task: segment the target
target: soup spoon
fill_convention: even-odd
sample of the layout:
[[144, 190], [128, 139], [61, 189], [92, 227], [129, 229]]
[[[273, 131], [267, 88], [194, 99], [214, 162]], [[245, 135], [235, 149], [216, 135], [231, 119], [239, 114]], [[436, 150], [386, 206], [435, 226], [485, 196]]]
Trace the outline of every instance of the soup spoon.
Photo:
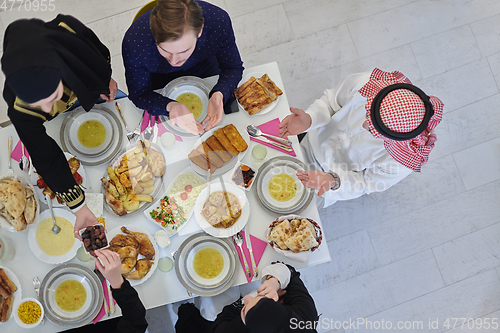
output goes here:
[[52, 217], [53, 223], [52, 233], [57, 234], [61, 231], [61, 227], [57, 226], [53, 210], [52, 205], [52, 199], [51, 199], [49, 194], [46, 194], [46, 199], [48, 207]]

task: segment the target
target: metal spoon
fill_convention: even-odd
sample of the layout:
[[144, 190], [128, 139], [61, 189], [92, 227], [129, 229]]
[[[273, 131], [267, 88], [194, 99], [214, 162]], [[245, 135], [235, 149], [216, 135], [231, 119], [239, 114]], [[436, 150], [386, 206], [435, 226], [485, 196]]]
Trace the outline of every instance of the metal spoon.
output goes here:
[[243, 238], [240, 232], [239, 232], [234, 235], [233, 236], [233, 240], [235, 244], [239, 247], [241, 252], [245, 268], [246, 274], [248, 277], [252, 277], [252, 273], [250, 271], [242, 246], [243, 242]]
[[293, 143], [289, 140], [278, 137], [271, 135], [263, 133], [262, 132], [259, 128], [253, 125], [249, 125], [247, 126], [247, 130], [251, 136], [264, 136], [270, 138], [279, 142], [286, 145], [291, 146], [292, 144]]
[[20, 160], [19, 161], [19, 166], [22, 171], [23, 169], [23, 171], [28, 169], [30, 164], [28, 159], [25, 155], [25, 148], [23, 143], [21, 140], [22, 152], [22, 156]]
[[53, 224], [52, 233], [57, 234], [61, 231], [61, 227], [57, 226], [53, 210], [52, 205], [52, 201], [49, 194], [46, 194], [46, 198], [47, 204], [53, 220]]

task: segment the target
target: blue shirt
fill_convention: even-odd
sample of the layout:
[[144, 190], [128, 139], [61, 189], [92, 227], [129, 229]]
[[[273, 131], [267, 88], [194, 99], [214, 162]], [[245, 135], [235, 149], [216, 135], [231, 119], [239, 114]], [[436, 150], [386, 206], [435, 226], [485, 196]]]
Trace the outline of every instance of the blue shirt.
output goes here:
[[219, 91], [223, 94], [225, 103], [233, 93], [242, 77], [243, 65], [239, 52], [237, 48], [230, 18], [227, 12], [216, 6], [202, 1], [197, 1], [203, 11], [204, 23], [202, 34], [197, 40], [194, 52], [182, 66], [174, 67], [160, 54], [150, 28], [149, 21], [151, 11], [147, 12], [134, 21], [126, 33], [122, 45], [122, 55], [125, 68], [126, 81], [131, 101], [139, 108], [147, 110], [152, 115], [168, 114], [165, 106], [173, 100], [154, 92], [152, 83], [151, 74], [174, 74], [179, 71], [179, 76], [190, 75], [205, 77], [204, 73], [188, 71], [198, 65], [212, 58], [216, 58], [220, 70], [218, 83], [213, 87], [210, 96], [214, 92]]

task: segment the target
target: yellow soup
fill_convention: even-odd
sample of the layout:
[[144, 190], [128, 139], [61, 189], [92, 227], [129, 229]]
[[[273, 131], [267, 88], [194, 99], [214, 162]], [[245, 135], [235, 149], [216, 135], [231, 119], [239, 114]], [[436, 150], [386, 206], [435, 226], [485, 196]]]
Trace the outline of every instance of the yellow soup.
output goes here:
[[57, 288], [55, 292], [55, 300], [58, 305], [61, 309], [65, 311], [72, 312], [79, 310], [85, 304], [86, 298], [86, 292], [85, 288], [82, 283], [78, 281], [73, 279], [68, 279], [70, 280], [63, 281]]
[[177, 97], [176, 101], [182, 104], [186, 105], [193, 114], [195, 119], [199, 118], [202, 114], [203, 106], [201, 99], [195, 94], [191, 93], [184, 93]]
[[77, 136], [79, 141], [84, 147], [89, 148], [95, 148], [101, 145], [104, 141], [106, 137], [106, 130], [103, 124], [96, 120], [89, 120], [81, 124], [77, 132]]
[[222, 272], [224, 265], [224, 260], [222, 255], [217, 249], [211, 248], [204, 248], [196, 253], [193, 260], [193, 268], [196, 274], [201, 277], [207, 279], [215, 278]]
[[39, 246], [44, 253], [51, 256], [60, 256], [65, 254], [71, 250], [75, 242], [74, 231], [73, 225], [65, 218], [56, 216], [56, 223], [62, 230], [57, 234], [52, 233], [53, 222], [51, 217], [46, 218], [38, 225], [36, 232], [36, 239]]
[[272, 177], [269, 183], [268, 188], [269, 193], [272, 198], [280, 202], [285, 202], [290, 200], [296, 195], [297, 187], [295, 179], [291, 176], [285, 173], [281, 173]]

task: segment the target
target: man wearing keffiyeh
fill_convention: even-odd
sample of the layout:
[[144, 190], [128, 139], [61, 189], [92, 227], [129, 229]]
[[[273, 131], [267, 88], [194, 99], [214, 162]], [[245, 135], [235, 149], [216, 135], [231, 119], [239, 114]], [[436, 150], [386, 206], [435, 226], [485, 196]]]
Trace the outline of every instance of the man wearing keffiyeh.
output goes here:
[[413, 85], [409, 79], [399, 72], [385, 72], [377, 68], [370, 72], [349, 75], [334, 89], [329, 89], [305, 111], [291, 107], [292, 114], [286, 117], [280, 124], [280, 137], [308, 132], [301, 144], [310, 171], [298, 171], [297, 176], [305, 186], [316, 189], [322, 206], [325, 207], [334, 203], [338, 200], [350, 200], [369, 193], [384, 191], [407, 176], [413, 171], [420, 172], [422, 167], [427, 161], [437, 139], [434, 129], [442, 120], [443, 104], [437, 97], [429, 96]]

